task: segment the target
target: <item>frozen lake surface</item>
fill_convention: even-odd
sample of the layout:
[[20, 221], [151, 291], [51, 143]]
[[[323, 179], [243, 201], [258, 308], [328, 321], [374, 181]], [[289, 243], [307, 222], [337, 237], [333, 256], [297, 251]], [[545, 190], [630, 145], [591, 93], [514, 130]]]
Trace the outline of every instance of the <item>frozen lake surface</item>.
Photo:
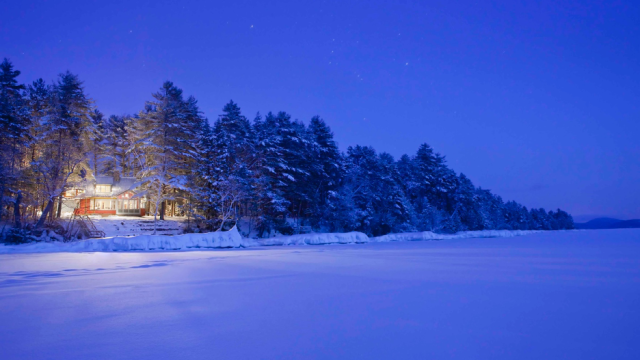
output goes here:
[[346, 245], [275, 247], [191, 252], [0, 254], [0, 359], [435, 359], [640, 359], [640, 229], [540, 233], [521, 237]]

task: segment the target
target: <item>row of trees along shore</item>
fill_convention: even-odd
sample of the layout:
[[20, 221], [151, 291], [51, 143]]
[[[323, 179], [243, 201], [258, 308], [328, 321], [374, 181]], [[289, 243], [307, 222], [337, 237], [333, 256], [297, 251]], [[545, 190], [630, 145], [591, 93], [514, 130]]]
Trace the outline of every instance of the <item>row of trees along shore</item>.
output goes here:
[[529, 209], [513, 201], [505, 202], [491, 191], [477, 187], [463, 174], [457, 174], [446, 165], [445, 157], [423, 143], [414, 155], [404, 155], [397, 160], [387, 153], [379, 153], [369, 146], [354, 146], [341, 153], [334, 139], [332, 131], [320, 117], [313, 117], [308, 124], [293, 119], [285, 112], [258, 114], [250, 122], [232, 100], [226, 104], [220, 116], [212, 122], [204, 117], [194, 97], [187, 97], [172, 82], [165, 82], [136, 115], [103, 115], [86, 94], [78, 76], [67, 71], [50, 83], [39, 79], [30, 84], [21, 84], [12, 63], [5, 59], [0, 66], [0, 189], [3, 226], [27, 232], [54, 226], [60, 215], [60, 203], [64, 191], [95, 176], [136, 177], [139, 185], [136, 190], [148, 198], [150, 214], [164, 216], [167, 203], [175, 204], [179, 212], [192, 218], [200, 231], [216, 230], [242, 219], [245, 229], [258, 236], [269, 236], [275, 233], [289, 234], [302, 226], [319, 231], [360, 231], [370, 235], [380, 235], [392, 232], [428, 231], [447, 232], [493, 229], [537, 229], [548, 230], [573, 228], [572, 216], [561, 210]]

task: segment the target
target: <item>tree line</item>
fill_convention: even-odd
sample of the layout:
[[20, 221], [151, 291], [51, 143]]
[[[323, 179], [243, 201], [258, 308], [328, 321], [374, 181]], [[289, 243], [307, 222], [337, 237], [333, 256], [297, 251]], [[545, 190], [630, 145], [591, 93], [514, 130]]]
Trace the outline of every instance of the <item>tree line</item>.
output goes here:
[[138, 194], [149, 200], [150, 213], [162, 217], [169, 201], [194, 220], [200, 231], [223, 229], [243, 218], [244, 231], [261, 237], [276, 233], [289, 234], [305, 226], [319, 231], [359, 231], [375, 236], [393, 232], [426, 231], [450, 232], [495, 229], [573, 229], [573, 217], [561, 210], [529, 209], [513, 201], [505, 202], [491, 191], [477, 187], [463, 174], [458, 174], [447, 166], [446, 159], [427, 144], [422, 144], [414, 155], [404, 155], [397, 160], [387, 153], [379, 153], [369, 146], [354, 146], [341, 153], [329, 126], [319, 117], [313, 117], [308, 124], [295, 120], [285, 112], [258, 114], [251, 120], [243, 115], [238, 104], [231, 101], [224, 106], [221, 114], [213, 123], [204, 117], [194, 97], [188, 97], [173, 83], [166, 81], [137, 114], [104, 116], [87, 95], [78, 76], [67, 71], [50, 84], [41, 79], [28, 84], [18, 83], [19, 73], [6, 58], [0, 66], [0, 184], [2, 219], [16, 229], [36, 230], [52, 225], [61, 214], [63, 192], [96, 176], [135, 177]]

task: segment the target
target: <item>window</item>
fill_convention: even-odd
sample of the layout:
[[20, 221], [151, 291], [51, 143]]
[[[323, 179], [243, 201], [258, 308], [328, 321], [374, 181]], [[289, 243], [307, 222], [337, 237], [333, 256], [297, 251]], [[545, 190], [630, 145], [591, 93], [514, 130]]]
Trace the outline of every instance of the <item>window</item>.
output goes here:
[[111, 185], [96, 185], [96, 192], [99, 193], [110, 193], [111, 191]]
[[70, 190], [66, 190], [64, 194], [65, 197], [74, 197], [76, 196], [84, 193], [84, 190], [80, 189], [68, 189]]
[[110, 199], [96, 199], [95, 202], [95, 209], [98, 210], [114, 210], [115, 208], [115, 201]]

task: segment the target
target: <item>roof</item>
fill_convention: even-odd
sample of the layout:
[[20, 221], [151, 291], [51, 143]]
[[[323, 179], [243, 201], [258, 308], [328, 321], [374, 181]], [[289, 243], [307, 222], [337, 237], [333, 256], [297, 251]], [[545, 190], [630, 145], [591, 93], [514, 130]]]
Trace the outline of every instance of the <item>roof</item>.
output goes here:
[[113, 195], [115, 196], [120, 194], [128, 190], [133, 190], [132, 187], [137, 181], [137, 179], [133, 177], [121, 177], [119, 182], [113, 185], [112, 190]]
[[[94, 180], [87, 181], [84, 186], [78, 186], [78, 188], [84, 188], [85, 192], [75, 198], [86, 198], [98, 196], [101, 197], [115, 197], [127, 191], [135, 192], [134, 186], [138, 180], [134, 177], [120, 177], [119, 181], [114, 181], [114, 178], [110, 176], [96, 176]], [[95, 185], [111, 185], [111, 191], [107, 193], [96, 193], [96, 189]]]
[[114, 178], [111, 176], [96, 176], [95, 179], [95, 184], [110, 185], [114, 185]]

